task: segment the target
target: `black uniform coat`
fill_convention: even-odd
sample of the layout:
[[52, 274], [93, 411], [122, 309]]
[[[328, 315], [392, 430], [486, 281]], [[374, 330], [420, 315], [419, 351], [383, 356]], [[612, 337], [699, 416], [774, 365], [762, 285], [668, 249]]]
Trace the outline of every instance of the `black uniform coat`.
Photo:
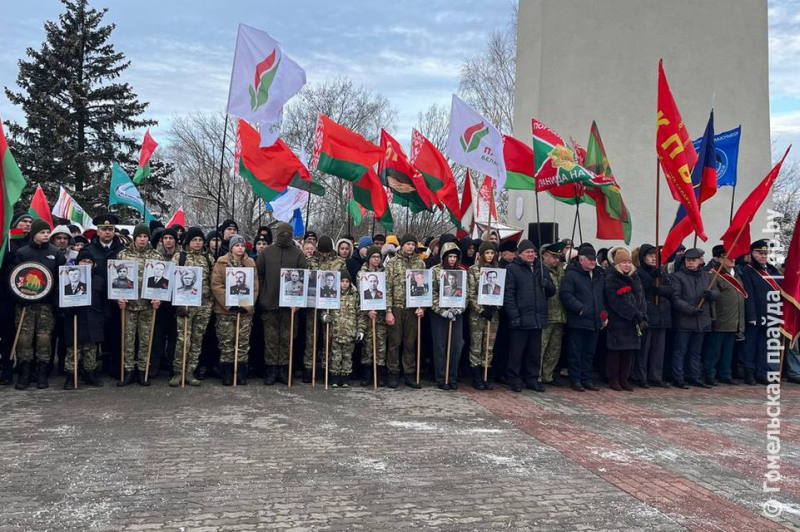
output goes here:
[[[765, 326], [767, 323], [768, 295], [773, 289], [768, 283], [758, 272], [758, 269], [774, 276], [779, 276], [780, 274], [774, 266], [767, 264], [763, 267], [755, 261], [749, 265], [745, 265], [740, 268], [741, 280], [749, 297], [745, 301], [745, 321], [749, 324], [753, 322], [758, 326]], [[779, 286], [781, 283], [781, 279], [773, 279]]]

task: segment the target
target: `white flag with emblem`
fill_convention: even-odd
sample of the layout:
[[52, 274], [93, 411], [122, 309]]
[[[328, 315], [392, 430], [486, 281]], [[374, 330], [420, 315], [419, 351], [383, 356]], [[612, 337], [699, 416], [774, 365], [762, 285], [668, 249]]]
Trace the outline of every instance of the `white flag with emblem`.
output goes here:
[[491, 176], [495, 181], [495, 193], [498, 197], [505, 185], [506, 173], [503, 157], [503, 145], [502, 136], [497, 128], [488, 120], [454, 94], [452, 100], [449, 133], [446, 148], [446, 154], [453, 161], [478, 172]]
[[[228, 101], [227, 112], [258, 126], [265, 133], [281, 122], [283, 106], [302, 89], [306, 82], [306, 72], [282, 50], [280, 43], [265, 32], [240, 23], [238, 33]], [[268, 135], [272, 138], [278, 135]]]

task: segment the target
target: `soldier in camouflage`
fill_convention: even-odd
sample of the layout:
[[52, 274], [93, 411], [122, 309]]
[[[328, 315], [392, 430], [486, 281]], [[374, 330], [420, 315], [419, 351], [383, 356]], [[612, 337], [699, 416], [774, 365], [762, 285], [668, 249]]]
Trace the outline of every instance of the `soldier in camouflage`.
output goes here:
[[[233, 364], [236, 351], [237, 314], [239, 329], [237, 384], [246, 385], [249, 344], [254, 306], [247, 306], [229, 307], [225, 306], [225, 288], [226, 270], [230, 267], [249, 267], [255, 269], [256, 263], [246, 254], [245, 239], [241, 235], [235, 234], [228, 241], [228, 253], [219, 257], [213, 269], [211, 277], [211, 290], [213, 297], [213, 309], [216, 319], [216, 330], [219, 343], [220, 355], [220, 364], [223, 375], [223, 385], [228, 386], [233, 385]], [[254, 302], [259, 290], [259, 282], [257, 277], [254, 281]]]
[[[338, 271], [343, 272], [347, 271], [345, 260], [334, 253], [333, 242], [331, 238], [327, 236], [323, 236], [319, 238], [316, 252], [312, 257], [308, 258], [308, 268], [312, 271], [318, 270], [325, 271]], [[314, 312], [319, 312], [309, 308], [306, 315], [306, 332], [304, 358], [304, 362], [303, 383], [310, 383], [312, 374], [311, 370], [315, 359], [313, 350], [314, 326]], [[319, 332], [320, 327], [318, 323], [317, 339], [317, 352], [321, 349], [324, 344], [318, 340], [323, 337]], [[321, 311], [317, 316], [318, 320], [321, 315]], [[322, 287], [317, 286], [317, 291]]]
[[[152, 312], [160, 307], [160, 301], [156, 300], [136, 299], [138, 300], [118, 300], [119, 308], [125, 311], [125, 343], [124, 364], [125, 376], [118, 386], [126, 386], [138, 381], [143, 387], [151, 385], [139, 372], [144, 371], [146, 362], [146, 352], [148, 348], [151, 331]], [[125, 260], [136, 261], [138, 265], [139, 286], [142, 286], [146, 260], [161, 260], [161, 254], [151, 247], [150, 240], [150, 230], [147, 224], [139, 224], [134, 227], [133, 242], [117, 255], [119, 260]], [[138, 351], [135, 347], [138, 339]]]
[[[473, 387], [477, 390], [494, 389], [493, 382], [484, 379], [484, 364], [488, 368], [492, 363], [496, 335], [499, 323], [499, 308], [495, 306], [483, 306], [478, 304], [478, 296], [480, 288], [480, 268], [498, 268], [497, 251], [493, 242], [486, 240], [481, 243], [478, 252], [477, 262], [468, 269], [468, 306], [469, 310], [470, 344], [469, 360], [473, 379]], [[489, 346], [487, 359], [487, 325], [491, 322], [488, 340]]]
[[363, 341], [365, 316], [359, 309], [359, 293], [353, 288], [349, 273], [346, 269], [341, 272], [341, 297], [339, 309], [325, 312], [322, 316], [322, 321], [330, 327], [331, 340], [330, 345], [330, 360], [329, 377], [332, 381], [332, 387], [348, 387], [348, 377], [352, 370], [352, 356], [356, 342]]
[[549, 272], [550, 277], [556, 289], [556, 295], [548, 299], [548, 323], [542, 334], [542, 360], [540, 372], [540, 381], [544, 384], [558, 386], [559, 382], [554, 377], [554, 371], [561, 354], [564, 328], [566, 323], [566, 312], [563, 304], [558, 296], [561, 283], [567, 270], [561, 262], [561, 255], [566, 245], [563, 241], [542, 246], [542, 259]]
[[[202, 268], [202, 305], [198, 307], [176, 307], [177, 323], [177, 336], [176, 353], [173, 363], [174, 375], [168, 384], [173, 387], [180, 386], [182, 379], [184, 345], [187, 353], [186, 360], [186, 383], [192, 386], [201, 386], [201, 381], [196, 378], [194, 373], [197, 367], [202, 346], [202, 341], [211, 317], [211, 296], [210, 281], [212, 266], [212, 259], [204, 249], [204, 235], [202, 229], [195, 227], [190, 227], [185, 234], [183, 250], [175, 254], [172, 259], [176, 266], [189, 266]], [[188, 330], [188, 334], [184, 334], [184, 330]]]
[[399, 380], [400, 364], [400, 348], [403, 347], [402, 363], [406, 386], [415, 389], [421, 388], [416, 382], [416, 360], [415, 345], [417, 333], [417, 319], [425, 314], [423, 308], [410, 309], [406, 307], [406, 271], [412, 269], [425, 269], [425, 264], [416, 254], [417, 241], [415, 236], [411, 234], [405, 234], [400, 241], [400, 248], [397, 254], [386, 266], [387, 302], [386, 321], [388, 328], [387, 367], [389, 373], [387, 386], [391, 388], [397, 388]]
[[[362, 387], [372, 385], [373, 367], [373, 354], [372, 327], [375, 326], [376, 346], [375, 362], [378, 368], [378, 387], [386, 387], [386, 311], [371, 310], [364, 313], [367, 320], [367, 332], [370, 337], [363, 347], [361, 361], [363, 368], [362, 372], [364, 376], [361, 382]], [[385, 270], [382, 264], [382, 255], [380, 249], [375, 246], [370, 246], [366, 252], [366, 260], [359, 271], [366, 272], [381, 272]]]

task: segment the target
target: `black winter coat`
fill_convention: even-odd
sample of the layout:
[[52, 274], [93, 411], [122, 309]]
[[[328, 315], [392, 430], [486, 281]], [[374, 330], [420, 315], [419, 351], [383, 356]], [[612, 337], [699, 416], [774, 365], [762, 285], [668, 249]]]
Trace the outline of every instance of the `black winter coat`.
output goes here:
[[697, 305], [711, 281], [712, 275], [708, 272], [701, 269], [690, 271], [682, 264], [679, 270], [671, 276], [673, 287], [674, 328], [679, 331], [707, 332], [711, 330], [714, 317], [712, 311], [712, 302], [718, 298], [719, 292], [715, 286], [710, 290], [711, 296], [698, 311]]
[[105, 341], [105, 303], [107, 296], [107, 282], [105, 277], [99, 273], [97, 266], [92, 268], [92, 289], [91, 306], [64, 308], [64, 316], [65, 338], [70, 347], [73, 342], [73, 318], [77, 313], [78, 319], [78, 343], [97, 343]]
[[559, 291], [560, 297], [567, 310], [567, 327], [596, 331], [600, 331], [602, 327], [602, 321], [601, 314], [606, 312], [604, 288], [604, 271], [598, 267], [590, 274], [581, 267], [579, 263], [575, 261], [569, 265]]
[[[640, 264], [637, 272], [643, 288], [647, 306], [647, 319], [649, 328], [658, 329], [668, 329], [672, 327], [672, 306], [673, 288], [670, 276], [663, 273], [663, 268], [651, 267], [644, 263], [645, 253], [654, 246], [643, 245], [640, 249]], [[656, 287], [656, 279], [659, 279], [659, 286]], [[656, 305], [656, 295], [658, 295], [658, 305]]]
[[[763, 267], [754, 262], [753, 264], [740, 267], [741, 275], [741, 281], [749, 297], [745, 301], [745, 320], [748, 325], [754, 322], [759, 326], [766, 326], [768, 317], [768, 294], [774, 290], [763, 277], [758, 273], [757, 268], [762, 270], [773, 276], [780, 276], [780, 274], [774, 266], [768, 264]], [[779, 286], [781, 283], [781, 278], [774, 279]]]
[[606, 339], [606, 345], [608, 349], [619, 350], [638, 350], [641, 345], [640, 329], [636, 326], [647, 321], [647, 304], [645, 300], [643, 287], [638, 272], [634, 271], [628, 276], [611, 267], [606, 273], [605, 278], [605, 294], [609, 317]]
[[[43, 244], [36, 244], [31, 240], [27, 245], [18, 249], [15, 256], [14, 265], [30, 261], [39, 263], [45, 266], [51, 272], [54, 285], [48, 297], [40, 302], [57, 305], [58, 299], [58, 267], [66, 264], [66, 259], [63, 253], [54, 246], [46, 242]], [[22, 301], [18, 302], [23, 305], [31, 304]]]
[[85, 249], [90, 253], [99, 274], [103, 276], [107, 276], [107, 261], [116, 259], [119, 252], [125, 249], [124, 243], [116, 235], [113, 239], [108, 250], [100, 243], [99, 238], [95, 235]]
[[536, 261], [531, 267], [517, 256], [506, 268], [506, 285], [504, 297], [504, 308], [508, 321], [508, 329], [543, 329], [547, 327], [548, 306], [547, 298], [554, 296], [556, 291], [546, 267], [542, 277], [541, 265]]

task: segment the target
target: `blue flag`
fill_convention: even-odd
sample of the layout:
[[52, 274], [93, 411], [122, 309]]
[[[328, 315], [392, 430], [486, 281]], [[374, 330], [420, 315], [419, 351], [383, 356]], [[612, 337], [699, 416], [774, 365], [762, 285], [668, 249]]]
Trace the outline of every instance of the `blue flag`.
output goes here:
[[112, 163], [112, 170], [109, 200], [109, 206], [116, 204], [126, 205], [144, 213], [144, 219], [146, 223], [156, 218], [145, 208], [142, 197], [130, 178], [117, 162]]
[[[717, 186], [736, 186], [737, 180], [737, 174], [739, 143], [741, 132], [741, 125], [736, 128], [719, 134], [714, 137], [717, 175]], [[699, 150], [702, 137], [693, 142], [695, 149]]]
[[294, 232], [294, 236], [297, 237], [303, 236], [305, 233], [305, 227], [302, 215], [302, 212], [300, 208], [296, 208], [293, 213], [293, 215], [289, 223], [292, 225]]

